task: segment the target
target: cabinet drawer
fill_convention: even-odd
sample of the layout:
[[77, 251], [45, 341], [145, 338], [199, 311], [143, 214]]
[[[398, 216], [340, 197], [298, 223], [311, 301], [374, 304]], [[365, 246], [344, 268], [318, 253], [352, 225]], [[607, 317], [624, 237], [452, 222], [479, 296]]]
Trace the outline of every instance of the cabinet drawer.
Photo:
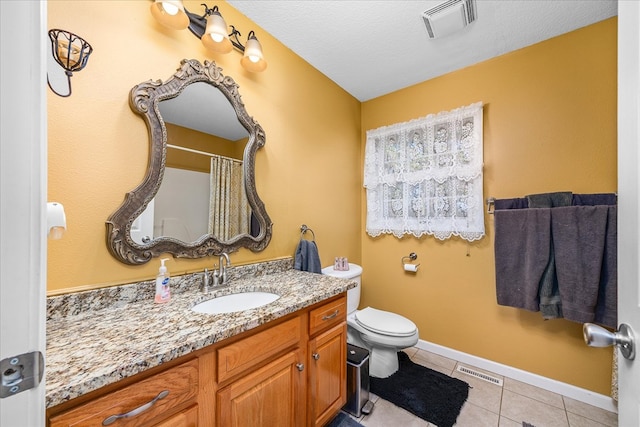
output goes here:
[[221, 382], [252, 367], [261, 362], [270, 358], [286, 348], [299, 344], [301, 337], [301, 319], [297, 317], [280, 324], [221, 348], [218, 351], [218, 382]]
[[155, 424], [155, 427], [198, 427], [198, 405], [193, 406], [184, 410], [157, 424]]
[[[198, 359], [191, 361], [167, 370], [144, 380], [103, 396], [56, 416], [52, 417], [50, 421], [50, 427], [75, 426], [101, 426], [109, 418], [115, 416], [115, 420], [110, 425], [116, 427], [141, 425], [163, 414], [168, 414], [173, 409], [184, 403], [191, 401], [195, 402], [198, 389]], [[118, 415], [130, 414], [126, 417]]]
[[346, 297], [343, 297], [310, 311], [309, 330], [310, 335], [313, 335], [327, 328], [345, 321], [346, 319], [346, 314], [347, 306]]

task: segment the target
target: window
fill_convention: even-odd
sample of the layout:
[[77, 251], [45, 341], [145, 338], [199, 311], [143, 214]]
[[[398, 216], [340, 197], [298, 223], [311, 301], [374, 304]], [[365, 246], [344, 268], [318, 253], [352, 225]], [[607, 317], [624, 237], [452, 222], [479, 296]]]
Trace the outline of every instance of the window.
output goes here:
[[365, 152], [364, 183], [367, 195], [367, 213], [366, 232], [374, 237], [384, 233], [401, 237], [407, 233], [418, 237], [427, 234], [443, 240], [455, 235], [471, 242], [484, 237], [483, 180], [482, 170], [483, 160], [482, 102], [468, 106], [368, 131]]

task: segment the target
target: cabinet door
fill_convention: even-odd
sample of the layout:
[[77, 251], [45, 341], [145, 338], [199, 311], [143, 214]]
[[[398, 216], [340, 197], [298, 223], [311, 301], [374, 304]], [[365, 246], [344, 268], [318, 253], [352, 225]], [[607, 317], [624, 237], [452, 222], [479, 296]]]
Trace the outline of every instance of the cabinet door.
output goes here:
[[218, 425], [228, 427], [252, 427], [256, 426], [265, 427], [292, 427], [302, 425], [304, 418], [304, 396], [305, 368], [300, 350], [296, 350], [286, 354], [257, 370], [232, 383], [228, 386], [218, 391]]
[[310, 424], [314, 426], [321, 426], [327, 423], [346, 402], [346, 342], [347, 330], [346, 323], [342, 323], [317, 336], [309, 342], [309, 408]]

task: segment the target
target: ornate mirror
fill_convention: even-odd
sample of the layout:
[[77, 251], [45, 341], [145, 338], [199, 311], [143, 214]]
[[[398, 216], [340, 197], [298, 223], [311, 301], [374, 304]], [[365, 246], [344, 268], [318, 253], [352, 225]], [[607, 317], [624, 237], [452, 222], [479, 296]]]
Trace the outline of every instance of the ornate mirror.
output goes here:
[[166, 81], [149, 81], [141, 83], [132, 88], [129, 99], [132, 110], [141, 115], [147, 125], [150, 138], [150, 159], [144, 180], [138, 187], [126, 194], [124, 202], [107, 220], [107, 245], [114, 257], [127, 264], [143, 264], [165, 252], [177, 257], [197, 258], [235, 251], [244, 247], [256, 252], [264, 249], [271, 239], [272, 225], [263, 203], [257, 195], [255, 183], [255, 157], [257, 150], [265, 144], [264, 130], [246, 111], [235, 82], [231, 77], [222, 75], [221, 70], [214, 62], [184, 59], [176, 73]]

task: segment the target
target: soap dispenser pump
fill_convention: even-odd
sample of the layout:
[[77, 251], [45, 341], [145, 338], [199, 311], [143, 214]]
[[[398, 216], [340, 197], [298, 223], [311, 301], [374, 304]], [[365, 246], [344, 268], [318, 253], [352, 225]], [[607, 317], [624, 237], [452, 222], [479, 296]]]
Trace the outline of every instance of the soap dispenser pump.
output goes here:
[[169, 301], [171, 297], [170, 292], [170, 277], [164, 262], [169, 259], [168, 258], [161, 259], [161, 265], [159, 269], [159, 272], [156, 278], [156, 284], [155, 303], [164, 303]]

